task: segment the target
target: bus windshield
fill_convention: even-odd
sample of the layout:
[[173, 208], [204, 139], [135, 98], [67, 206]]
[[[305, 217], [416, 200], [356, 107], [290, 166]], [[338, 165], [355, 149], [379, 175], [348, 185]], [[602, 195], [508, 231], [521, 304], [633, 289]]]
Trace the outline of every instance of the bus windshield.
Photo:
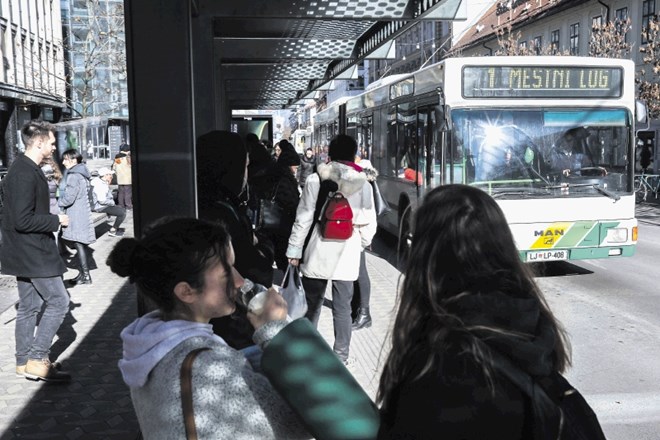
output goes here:
[[515, 197], [522, 194], [554, 194], [554, 189], [572, 187], [577, 190], [569, 192], [571, 197], [602, 196], [603, 190], [614, 194], [632, 191], [630, 187], [632, 167], [627, 166], [631, 128], [631, 121], [628, 112], [622, 109], [582, 108], [565, 109], [549, 108], [530, 109], [455, 109], [451, 111], [453, 151], [459, 156], [452, 159], [454, 164], [462, 163], [465, 182], [472, 185], [486, 186], [495, 194], [500, 192], [508, 197]]

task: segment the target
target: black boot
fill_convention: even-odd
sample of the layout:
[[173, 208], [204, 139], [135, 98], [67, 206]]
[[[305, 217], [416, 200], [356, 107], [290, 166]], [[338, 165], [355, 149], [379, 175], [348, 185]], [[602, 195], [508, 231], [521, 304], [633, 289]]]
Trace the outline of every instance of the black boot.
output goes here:
[[358, 330], [363, 328], [367, 328], [371, 327], [372, 323], [372, 319], [370, 315], [369, 308], [365, 307], [366, 308], [359, 308], [357, 318], [353, 321], [352, 326], [353, 330]]
[[80, 278], [77, 282], [77, 284], [92, 284], [92, 281], [89, 270], [87, 254], [87, 246], [88, 245], [76, 242], [77, 255], [79, 260], [80, 274], [79, 273]]

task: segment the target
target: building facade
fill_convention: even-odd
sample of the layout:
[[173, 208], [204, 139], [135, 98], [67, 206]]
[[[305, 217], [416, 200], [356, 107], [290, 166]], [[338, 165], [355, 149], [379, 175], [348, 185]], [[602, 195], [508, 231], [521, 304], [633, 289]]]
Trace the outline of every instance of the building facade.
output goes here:
[[59, 0], [0, 0], [0, 53], [2, 57], [2, 66], [0, 73], [0, 167], [7, 167], [23, 148], [18, 132], [23, 124], [32, 119], [42, 119], [53, 122], [59, 121], [65, 106], [66, 90], [60, 6]]
[[[659, 0], [509, 0], [493, 3], [455, 42], [452, 48], [452, 56], [487, 56], [496, 55], [499, 49], [498, 32], [514, 36], [513, 41], [526, 52], [583, 56], [589, 56], [592, 39], [598, 39], [596, 34], [606, 23], [613, 23], [625, 36], [625, 42], [632, 48], [625, 56], [635, 61], [638, 71], [649, 68], [643, 62], [640, 48], [647, 44], [643, 35], [650, 21], [657, 20], [660, 4]], [[640, 131], [636, 143], [644, 148], [651, 148], [653, 160], [650, 168], [657, 174], [660, 169], [660, 154], [657, 147], [658, 131], [660, 127], [660, 120], [651, 120], [649, 129]]]
[[69, 80], [68, 94], [69, 108], [65, 114], [65, 118], [105, 117], [112, 118], [128, 118], [128, 101], [125, 38], [125, 26], [123, 0], [61, 0], [61, 8], [64, 44], [66, 49], [65, 66]]

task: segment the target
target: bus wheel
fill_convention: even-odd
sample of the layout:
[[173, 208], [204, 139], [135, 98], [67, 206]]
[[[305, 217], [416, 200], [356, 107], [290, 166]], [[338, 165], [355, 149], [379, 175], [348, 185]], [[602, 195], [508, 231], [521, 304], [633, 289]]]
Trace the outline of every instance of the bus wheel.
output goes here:
[[399, 229], [397, 251], [397, 268], [402, 271], [406, 266], [412, 242], [411, 225], [411, 213], [410, 206], [407, 206], [402, 215], [399, 224]]

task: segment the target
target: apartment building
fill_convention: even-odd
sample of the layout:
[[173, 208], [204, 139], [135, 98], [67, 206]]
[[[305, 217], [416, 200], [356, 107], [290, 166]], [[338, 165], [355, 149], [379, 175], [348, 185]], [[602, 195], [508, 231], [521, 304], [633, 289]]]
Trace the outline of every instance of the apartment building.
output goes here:
[[61, 118], [62, 110], [65, 106], [66, 88], [63, 55], [62, 31], [59, 0], [0, 0], [0, 53], [2, 60], [0, 71], [0, 167], [7, 167], [22, 147], [18, 131], [25, 122], [37, 118], [55, 122]]

